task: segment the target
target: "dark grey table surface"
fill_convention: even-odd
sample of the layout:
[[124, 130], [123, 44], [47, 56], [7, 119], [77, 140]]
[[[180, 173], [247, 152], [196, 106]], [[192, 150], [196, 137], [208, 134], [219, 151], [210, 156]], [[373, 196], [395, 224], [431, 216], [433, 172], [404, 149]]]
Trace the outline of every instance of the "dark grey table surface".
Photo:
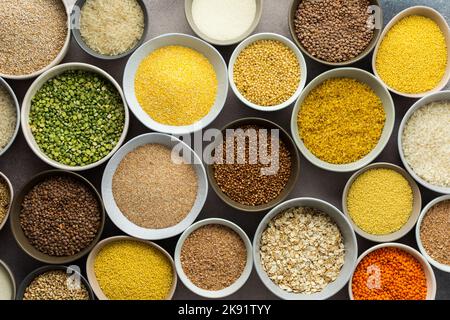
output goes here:
[[[315, 167], [302, 157], [300, 178], [289, 198], [306, 196], [319, 198], [327, 201], [341, 209], [341, 197], [344, 186], [351, 174], [343, 174], [328, 172]], [[28, 147], [21, 132], [19, 134], [10, 150], [0, 158], [0, 170], [9, 177], [15, 190], [19, 190], [32, 176], [51, 168], [36, 157]], [[166, 33], [175, 32], [193, 34], [185, 18], [183, 0], [145, 0], [149, 12], [150, 22], [147, 39]], [[266, 212], [253, 214], [240, 212], [225, 205], [210, 188], [207, 201], [198, 219], [217, 217], [228, 219], [240, 225], [252, 239], [259, 222]], [[42, 264], [26, 255], [17, 245], [7, 224], [0, 232], [0, 258], [10, 266], [19, 285], [26, 275]], [[243, 105], [230, 90], [224, 109], [210, 127], [219, 128], [233, 120], [249, 116], [263, 117], [276, 122], [289, 131], [289, 121], [293, 107], [278, 112], [266, 113], [255, 111]], [[291, 0], [265, 0], [262, 18], [256, 32], [274, 32], [290, 37], [288, 29], [288, 11]], [[385, 25], [397, 12], [414, 5], [428, 5], [440, 11], [450, 23], [450, 0], [381, 0], [383, 7]], [[81, 50], [72, 38], [69, 51], [63, 62], [73, 61], [91, 63], [107, 71], [121, 84], [126, 58], [113, 62], [106, 62], [90, 57]], [[396, 141], [399, 123], [407, 110], [416, 100], [393, 95], [396, 108], [396, 125], [388, 145], [376, 161], [384, 161], [401, 165]], [[228, 299], [277, 299], [264, 286], [254, 271], [246, 285]], [[450, 274], [434, 269], [437, 281], [437, 299], [450, 299]], [[308, 82], [312, 79], [329, 68], [307, 58]], [[131, 114], [131, 123], [127, 140], [149, 131]], [[16, 93], [20, 103], [32, 81], [8, 81]], [[104, 166], [81, 173], [99, 189]], [[179, 283], [174, 298], [179, 299], [201, 299]], [[103, 235], [105, 237], [122, 234], [108, 218]], [[398, 241], [417, 248], [413, 230]], [[178, 237], [158, 242], [172, 254]], [[424, 205], [439, 195], [421, 187]], [[358, 237], [359, 253], [376, 244]], [[371, 56], [353, 66], [371, 71]], [[235, 46], [218, 48], [227, 62]], [[347, 286], [332, 298], [334, 299], [348, 299]], [[85, 259], [74, 262], [84, 270]], [[75, 0], [65, 0], [72, 4]]]

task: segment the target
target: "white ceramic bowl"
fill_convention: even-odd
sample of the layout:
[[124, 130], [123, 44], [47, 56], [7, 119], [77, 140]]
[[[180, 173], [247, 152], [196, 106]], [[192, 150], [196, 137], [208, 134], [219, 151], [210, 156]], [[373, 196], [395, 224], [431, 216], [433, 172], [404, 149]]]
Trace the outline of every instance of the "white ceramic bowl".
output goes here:
[[[6, 272], [6, 275], [9, 276], [10, 284], [11, 284], [12, 294], [9, 300], [15, 300], [16, 292], [16, 285], [13, 273], [12, 274], [11, 270], [6, 263], [1, 260], [0, 261], [0, 269], [4, 269], [3, 271]], [[0, 270], [1, 273], [2, 271], [3, 270]]]
[[[293, 109], [291, 120], [291, 133], [293, 138], [301, 152], [311, 163], [318, 167], [329, 171], [338, 172], [348, 172], [355, 171], [369, 164], [382, 152], [389, 140], [394, 126], [395, 118], [395, 112], [394, 103], [389, 92], [382, 83], [369, 72], [359, 69], [346, 67], [348, 68], [341, 68], [333, 69], [323, 73], [311, 81], [302, 92]], [[374, 149], [368, 154], [359, 160], [348, 164], [334, 164], [323, 161], [314, 155], [304, 144], [299, 135], [297, 119], [302, 103], [312, 90], [329, 78], [352, 78], [368, 85], [375, 93], [381, 99], [386, 116], [385, 124], [382, 133], [378, 142]]]
[[19, 130], [20, 124], [20, 108], [19, 103], [16, 96], [14, 92], [7, 82], [3, 79], [0, 76], [0, 87], [2, 87], [9, 93], [14, 104], [14, 106], [16, 110], [16, 126], [14, 132], [7, 145], [2, 149], [0, 149], [0, 157], [10, 148], [14, 141], [17, 136]]
[[[356, 233], [362, 237], [371, 241], [378, 242], [390, 242], [398, 240], [404, 236], [413, 228], [416, 223], [420, 213], [422, 201], [420, 190], [412, 177], [404, 170], [398, 166], [388, 163], [373, 163], [363, 168], [352, 175], [346, 183], [342, 197], [342, 206], [344, 214], [348, 217]], [[368, 233], [363, 230], [352, 220], [347, 207], [347, 199], [349, 190], [356, 179], [362, 174], [372, 169], [380, 169], [380, 168], [392, 170], [402, 175], [408, 182], [411, 188], [413, 195], [413, 203], [412, 212], [406, 223], [397, 231], [389, 234], [381, 235], [376, 235]]]
[[[249, 107], [259, 111], [277, 111], [288, 107], [298, 98], [305, 86], [307, 77], [307, 66], [303, 55], [296, 45], [289, 39], [281, 35], [273, 33], [258, 33], [247, 38], [238, 45], [233, 52], [230, 59], [229, 64], [228, 74], [230, 85], [234, 93], [239, 99], [242, 102]], [[249, 101], [239, 91], [234, 82], [234, 65], [241, 51], [251, 44], [260, 40], [275, 40], [284, 44], [295, 53], [299, 63], [301, 75], [300, 82], [296, 91], [288, 100], [278, 105], [272, 106], [260, 106]]]
[[[402, 11], [392, 18], [390, 22], [387, 24], [382, 33], [375, 48], [372, 60], [372, 68], [375, 75], [390, 91], [404, 97], [413, 98], [420, 98], [431, 93], [438, 92], [444, 88], [450, 79], [450, 30], [445, 18], [437, 11], [429, 7], [423, 6], [413, 6]], [[428, 17], [436, 22], [445, 36], [447, 47], [447, 65], [445, 73], [438, 85], [433, 89], [424, 93], [411, 94], [400, 92], [392, 88], [385, 83], [377, 72], [376, 63], [377, 54], [381, 43], [385, 36], [394, 25], [402, 19], [411, 15], [418, 15]]]
[[[227, 220], [216, 218], [202, 220], [197, 222], [188, 228], [180, 237], [177, 243], [175, 251], [175, 265], [179, 278], [187, 288], [197, 295], [208, 298], [224, 298], [238, 291], [246, 282], [251, 274], [253, 258], [252, 257], [252, 248], [250, 240], [244, 231], [237, 225]], [[247, 256], [246, 264], [241, 275], [231, 286], [217, 291], [211, 291], [200, 288], [193, 284], [183, 270], [180, 258], [183, 245], [185, 241], [192, 232], [205, 225], [213, 225], [216, 224], [228, 227], [237, 233], [241, 238], [246, 246]]]
[[450, 195], [445, 195], [434, 199], [425, 206], [421, 213], [417, 222], [415, 231], [416, 233], [416, 239], [419, 249], [422, 254], [428, 261], [431, 264], [438, 269], [445, 272], [450, 273], [450, 265], [446, 265], [439, 262], [432, 258], [427, 252], [423, 246], [420, 235], [420, 230], [422, 223], [423, 219], [429, 210], [435, 205], [441, 202], [446, 201], [450, 201]]
[[[348, 281], [354, 269], [358, 253], [357, 242], [355, 234], [347, 217], [334, 206], [322, 200], [313, 198], [295, 198], [282, 203], [270, 211], [262, 220], [257, 228], [253, 242], [253, 253], [255, 268], [260, 279], [269, 290], [280, 298], [288, 300], [323, 300], [332, 296], [342, 289]], [[261, 264], [260, 255], [260, 246], [261, 236], [270, 221], [281, 212], [294, 207], [310, 207], [318, 209], [329, 215], [332, 220], [336, 223], [339, 228], [344, 240], [345, 252], [345, 261], [338, 277], [335, 281], [329, 284], [321, 292], [312, 294], [304, 294], [290, 293], [282, 289], [278, 286], [268, 277]]]
[[[120, 85], [105, 71], [95, 66], [83, 63], [65, 63], [57, 66], [45, 72], [34, 81], [29, 88], [22, 102], [21, 118], [22, 130], [26, 141], [33, 152], [43, 161], [55, 168], [63, 170], [76, 171], [81, 171], [91, 169], [98, 166], [106, 161], [120, 148], [126, 137], [129, 125], [129, 113]], [[115, 147], [105, 157], [98, 161], [84, 166], [70, 166], [57, 162], [46, 155], [39, 147], [34, 138], [29, 125], [29, 115], [31, 107], [31, 103], [32, 99], [38, 90], [50, 79], [69, 70], [82, 70], [99, 74], [113, 85], [119, 93], [122, 99], [125, 115], [124, 127], [120, 138]]]
[[[410, 254], [421, 264], [423, 269], [425, 273], [427, 284], [427, 293], [426, 300], [434, 300], [436, 295], [436, 291], [437, 287], [434, 272], [430, 265], [422, 255], [416, 250], [409, 246], [399, 243], [382, 243], [384, 244], [379, 244], [372, 247], [367, 250], [360, 255], [357, 261], [355, 269], [359, 264], [365, 256], [374, 251], [381, 248], [390, 247], [397, 248], [402, 250]], [[348, 284], [348, 291], [350, 299], [354, 300], [352, 289], [352, 285], [354, 270]]]
[[14, 191], [11, 183], [9, 179], [1, 172], [0, 173], [0, 181], [1, 181], [5, 182], [8, 187], [10, 195], [10, 197], [8, 209], [4, 218], [2, 219], [4, 220], [0, 220], [0, 232], [2, 229], [7, 221], [11, 210], [12, 204], [14, 197]]
[[[181, 233], [193, 223], [201, 211], [206, 200], [208, 192], [208, 185], [206, 172], [201, 160], [195, 152], [186, 144], [180, 140], [167, 134], [155, 133], [148, 133], [136, 137], [124, 144], [114, 155], [108, 163], [104, 171], [101, 187], [102, 197], [104, 201], [107, 214], [115, 225], [124, 232], [134, 237], [149, 240], [156, 240], [169, 238], [177, 235]], [[112, 188], [112, 180], [117, 168], [124, 157], [130, 152], [139, 147], [147, 144], [160, 144], [172, 149], [173, 147], [178, 146], [182, 148], [183, 152], [182, 157], [191, 164], [191, 159], [194, 159], [193, 166], [196, 172], [198, 181], [198, 187], [196, 199], [191, 210], [184, 219], [177, 224], [168, 228], [158, 229], [150, 229], [141, 227], [128, 220], [118, 207], [114, 199]]]
[[443, 194], [450, 194], [450, 187], [437, 186], [430, 183], [426, 181], [416, 174], [407, 161], [404, 154], [403, 149], [403, 132], [408, 121], [413, 114], [420, 108], [433, 102], [442, 101], [450, 101], [450, 91], [441, 91], [426, 96], [419, 100], [410, 107], [403, 118], [399, 127], [399, 131], [397, 139], [399, 143], [397, 143], [400, 156], [403, 164], [411, 176], [420, 184], [426, 188], [435, 192]]
[[61, 0], [64, 6], [67, 17], [67, 34], [63, 46], [58, 54], [52, 62], [48, 65], [40, 70], [34, 72], [30, 74], [24, 75], [12, 75], [4, 74], [0, 73], [0, 77], [8, 79], [17, 80], [22, 80], [34, 78], [60, 63], [66, 55], [68, 51], [70, 45], [71, 29], [70, 31], [71, 25], [70, 9], [69, 11], [67, 0]]
[[[228, 91], [227, 70], [226, 64], [221, 55], [214, 47], [202, 40], [189, 35], [176, 33], [169, 33], [154, 38], [146, 42], [135, 51], [130, 57], [126, 65], [123, 78], [123, 88], [126, 99], [131, 110], [136, 117], [143, 125], [152, 130], [160, 132], [181, 135], [190, 133], [201, 130], [210, 124], [221, 112], [225, 103]], [[205, 117], [193, 124], [184, 126], [172, 126], [162, 124], [154, 120], [143, 110], [138, 101], [135, 94], [135, 76], [141, 61], [155, 50], [170, 45], [184, 46], [192, 49], [200, 53], [206, 57], [214, 67], [218, 82], [218, 88], [215, 102], [210, 111]]]
[[177, 275], [172, 257], [170, 255], [165, 249], [156, 244], [152, 242], [134, 238], [126, 236], [114, 236], [102, 240], [93, 248], [88, 257], [86, 263], [86, 272], [88, 281], [91, 286], [94, 293], [99, 300], [109, 300], [103, 292], [95, 274], [95, 267], [94, 269], [95, 260], [99, 252], [107, 245], [114, 242], [119, 241], [133, 241], [140, 242], [153, 247], [164, 255], [170, 263], [172, 267], [173, 275], [172, 285], [169, 291], [168, 295], [165, 300], [171, 300], [173, 296], [176, 289], [177, 283]]

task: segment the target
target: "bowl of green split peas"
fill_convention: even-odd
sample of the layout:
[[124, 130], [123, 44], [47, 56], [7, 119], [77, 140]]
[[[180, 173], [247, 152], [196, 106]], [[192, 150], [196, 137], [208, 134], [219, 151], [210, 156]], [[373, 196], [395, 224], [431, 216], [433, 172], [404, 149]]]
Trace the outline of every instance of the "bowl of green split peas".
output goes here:
[[108, 73], [101, 69], [92, 65], [81, 63], [67, 63], [55, 67], [44, 73], [33, 82], [26, 94], [22, 103], [21, 116], [22, 131], [30, 148], [41, 160], [58, 169], [64, 170], [79, 171], [91, 169], [105, 162], [115, 153], [125, 140], [129, 125], [129, 112], [120, 86]]

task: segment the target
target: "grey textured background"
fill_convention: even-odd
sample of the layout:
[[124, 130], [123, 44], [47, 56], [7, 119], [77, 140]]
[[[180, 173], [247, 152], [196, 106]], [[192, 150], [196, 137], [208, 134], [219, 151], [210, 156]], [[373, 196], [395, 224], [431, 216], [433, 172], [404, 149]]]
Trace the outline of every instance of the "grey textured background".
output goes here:
[[[294, 191], [290, 194], [289, 198], [307, 196], [324, 199], [341, 209], [341, 197], [344, 186], [351, 174], [341, 174], [328, 172], [315, 167], [302, 157], [300, 178]], [[17, 192], [33, 175], [51, 168], [38, 159], [28, 147], [21, 132], [12, 147], [0, 160], [0, 170], [8, 176]], [[184, 15], [184, 0], [146, 0], [150, 21], [148, 39], [165, 33], [176, 32], [192, 34]], [[19, 285], [26, 275], [42, 264], [27, 256], [17, 245], [7, 224], [0, 232], [0, 259], [4, 260], [11, 268]], [[219, 128], [233, 120], [248, 116], [256, 116], [269, 119], [281, 125], [288, 131], [292, 107], [278, 112], [270, 113], [258, 112], [242, 105], [230, 90], [226, 104], [222, 113], [210, 127]], [[250, 214], [237, 211], [223, 204], [210, 188], [207, 202], [198, 218], [221, 217], [238, 223], [248, 234], [252, 238], [259, 222], [265, 213]], [[288, 27], [288, 12], [291, 0], [265, 0], [262, 18], [256, 32], [274, 32], [290, 37]], [[450, 22], [450, 0], [381, 0], [383, 7], [385, 24], [398, 12], [412, 5], [427, 5], [439, 10]], [[90, 63], [101, 67], [122, 83], [122, 76], [126, 58], [113, 62], [107, 62], [95, 59], [82, 52], [72, 38], [70, 49], [64, 62], [76, 61]], [[393, 95], [397, 113], [396, 124], [391, 138], [385, 150], [376, 160], [401, 164], [396, 143], [398, 127], [402, 117], [415, 100]], [[247, 284], [229, 299], [276, 299], [261, 283], [254, 271]], [[450, 299], [450, 275], [434, 268], [438, 286], [437, 299]], [[82, 173], [99, 189], [104, 165]], [[329, 68], [307, 59], [309, 81]], [[8, 81], [21, 101], [31, 81]], [[131, 114], [131, 125], [127, 139], [148, 132]], [[174, 299], [200, 299], [179, 283]], [[122, 234], [108, 219], [103, 237]], [[173, 254], [177, 238], [157, 242]], [[399, 241], [417, 248], [413, 231], [412, 231]], [[437, 194], [421, 188], [424, 205], [437, 196]], [[358, 244], [360, 253], [375, 244], [358, 237]], [[353, 66], [370, 71], [370, 56]], [[234, 46], [218, 48], [227, 62]], [[348, 299], [346, 286], [332, 299]], [[84, 269], [85, 258], [75, 263]], [[71, 3], [75, 0], [65, 0]]]

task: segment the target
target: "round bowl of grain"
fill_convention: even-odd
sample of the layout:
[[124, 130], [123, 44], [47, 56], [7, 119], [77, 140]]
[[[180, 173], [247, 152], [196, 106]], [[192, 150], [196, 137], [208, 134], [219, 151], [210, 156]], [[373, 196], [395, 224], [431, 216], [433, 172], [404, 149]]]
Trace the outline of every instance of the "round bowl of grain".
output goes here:
[[[255, 268], [260, 279], [271, 292], [282, 299], [291, 300], [322, 300], [331, 297], [344, 287], [350, 278], [355, 266], [358, 252], [356, 236], [347, 218], [334, 206], [322, 200], [313, 198], [295, 198], [282, 203], [270, 211], [262, 220], [257, 228], [253, 242], [253, 254]], [[295, 257], [291, 259], [280, 259], [287, 256]]]
[[9, 216], [10, 211], [12, 202], [14, 198], [14, 191], [11, 183], [9, 179], [0, 171], [0, 231], [4, 226]]
[[0, 77], [0, 115], [1, 120], [0, 127], [0, 157], [10, 148], [14, 141], [17, 136], [19, 130], [20, 122], [20, 109], [19, 104], [17, 98], [12, 89], [6, 81]]
[[411, 176], [421, 185], [430, 190], [443, 194], [450, 194], [450, 176], [448, 151], [450, 147], [450, 131], [448, 123], [450, 116], [450, 91], [446, 90], [428, 95], [419, 100], [410, 107], [403, 118], [399, 128], [399, 132], [397, 140], [400, 157], [404, 166]]
[[0, 261], [0, 301], [5, 300], [14, 300], [16, 295], [16, 286], [13, 273], [11, 271], [7, 264], [1, 260]]
[[316, 166], [322, 169], [335, 172], [348, 172], [355, 171], [369, 164], [383, 151], [389, 140], [394, 126], [395, 116], [394, 102], [389, 92], [380, 81], [367, 71], [349, 67], [334, 69], [323, 73], [311, 81], [302, 92], [293, 109], [291, 120], [291, 134], [297, 146], [306, 159]]
[[231, 295], [239, 290], [246, 282], [251, 274], [253, 261], [251, 241], [243, 230], [235, 224], [227, 220], [216, 218], [212, 218], [199, 221], [189, 227], [179, 238], [175, 251], [175, 265], [179, 278], [187, 288], [197, 295], [207, 298], [223, 298]]
[[[288, 107], [297, 99], [305, 86], [307, 77], [307, 66], [304, 58], [301, 52], [293, 42], [287, 38], [281, 35], [273, 33], [258, 33], [247, 38], [237, 46], [230, 57], [228, 73], [229, 82], [234, 93], [242, 103], [253, 109], [260, 111], [277, 111]], [[275, 55], [276, 59], [272, 58]]]
[[0, 33], [3, 37], [0, 41], [0, 77], [16, 80], [21, 80], [33, 78], [37, 76], [60, 63], [68, 51], [70, 42], [70, 16], [67, 1], [59, 0], [42, 1], [38, 0], [31, 0], [27, 1], [0, 1]]
[[165, 134], [155, 133], [150, 133], [135, 137], [118, 150], [108, 163], [103, 174], [101, 189], [107, 213], [114, 224], [125, 233], [140, 239], [155, 240], [170, 238], [181, 233], [194, 222], [202, 209], [207, 197], [208, 187], [206, 172], [200, 158], [187, 144], [176, 138]]

